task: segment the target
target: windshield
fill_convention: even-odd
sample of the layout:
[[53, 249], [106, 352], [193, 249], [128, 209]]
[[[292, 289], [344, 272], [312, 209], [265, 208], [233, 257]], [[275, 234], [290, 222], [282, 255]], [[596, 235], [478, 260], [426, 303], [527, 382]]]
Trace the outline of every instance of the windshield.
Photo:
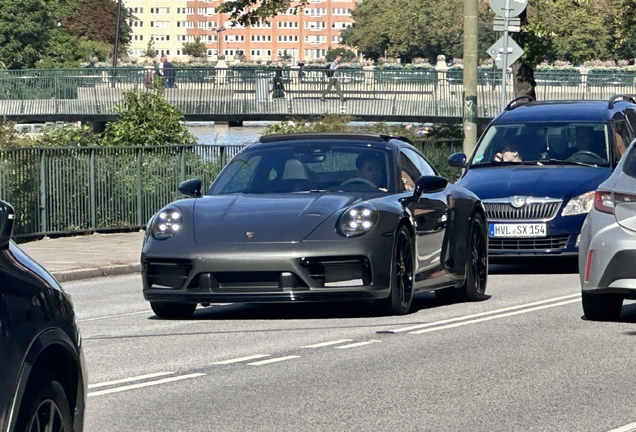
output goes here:
[[516, 163], [535, 165], [562, 163], [602, 166], [609, 166], [608, 135], [606, 125], [589, 123], [531, 123], [520, 125], [496, 125], [487, 129], [474, 155], [471, 166]]
[[356, 145], [341, 145], [318, 143], [303, 143], [294, 145], [248, 149], [235, 157], [213, 183], [207, 194], [212, 195], [238, 193], [260, 194], [329, 191], [388, 192], [396, 188], [389, 179], [393, 178], [390, 152], [388, 150]]

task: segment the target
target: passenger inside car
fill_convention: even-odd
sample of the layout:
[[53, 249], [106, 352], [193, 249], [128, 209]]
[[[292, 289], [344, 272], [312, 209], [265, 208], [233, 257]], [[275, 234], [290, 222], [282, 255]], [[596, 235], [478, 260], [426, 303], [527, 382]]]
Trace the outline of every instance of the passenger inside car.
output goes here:
[[495, 158], [494, 156], [494, 161], [499, 162], [522, 162], [522, 159], [515, 145], [509, 144], [504, 147], [501, 152], [496, 153]]

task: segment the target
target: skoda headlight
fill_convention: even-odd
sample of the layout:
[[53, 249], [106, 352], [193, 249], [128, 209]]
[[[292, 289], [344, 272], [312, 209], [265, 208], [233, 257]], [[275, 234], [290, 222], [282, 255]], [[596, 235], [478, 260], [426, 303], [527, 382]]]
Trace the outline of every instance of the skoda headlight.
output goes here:
[[151, 230], [152, 235], [155, 239], [160, 240], [168, 239], [180, 231], [182, 224], [182, 215], [179, 209], [172, 206], [171, 207], [167, 207], [161, 210], [153, 219]]
[[569, 216], [581, 214], [586, 214], [590, 212], [594, 205], [594, 199], [595, 193], [594, 191], [590, 191], [569, 200], [562, 212], [562, 216]]
[[348, 237], [353, 237], [362, 235], [370, 231], [376, 224], [378, 220], [378, 212], [374, 205], [368, 202], [364, 202], [355, 205], [346, 210], [339, 219], [337, 227], [340, 233]]

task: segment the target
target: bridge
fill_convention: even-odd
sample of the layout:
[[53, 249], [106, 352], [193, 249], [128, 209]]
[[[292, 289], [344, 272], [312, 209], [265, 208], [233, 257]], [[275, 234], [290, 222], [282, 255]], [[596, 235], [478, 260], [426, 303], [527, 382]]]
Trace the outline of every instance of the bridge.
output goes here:
[[[250, 121], [261, 120], [278, 121], [290, 118], [308, 118], [326, 114], [347, 114], [358, 120], [369, 121], [433, 122], [461, 123], [463, 116], [463, 91], [461, 70], [437, 70], [432, 68], [372, 69], [363, 68], [339, 70], [345, 101], [341, 102], [333, 89], [324, 102], [320, 99], [329, 79], [325, 69], [283, 69], [281, 77], [285, 94], [283, 98], [274, 98], [272, 90], [277, 71], [270, 67], [253, 68], [237, 67], [207, 68], [175, 68], [176, 88], [166, 89], [164, 95], [167, 101], [180, 109], [188, 121]], [[19, 123], [58, 121], [78, 121], [102, 124], [116, 119], [115, 108], [126, 91], [145, 92], [144, 80], [155, 70], [140, 68], [85, 68], [77, 69], [0, 71], [0, 116]], [[608, 99], [615, 93], [636, 93], [633, 75], [624, 77], [613, 75], [593, 80], [584, 73], [575, 76], [552, 72], [548, 74], [536, 72], [538, 99]], [[477, 115], [479, 123], [486, 123], [500, 112], [501, 90], [500, 72], [479, 74]], [[512, 78], [509, 74], [506, 100], [513, 99]]]

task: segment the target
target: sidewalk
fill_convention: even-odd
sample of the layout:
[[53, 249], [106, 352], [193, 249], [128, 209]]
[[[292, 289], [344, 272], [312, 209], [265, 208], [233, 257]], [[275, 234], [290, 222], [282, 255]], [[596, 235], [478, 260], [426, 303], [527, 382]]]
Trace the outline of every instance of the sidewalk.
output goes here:
[[18, 245], [22, 250], [44, 267], [60, 282], [70, 281], [105, 276], [131, 274], [140, 272], [140, 256], [144, 232], [129, 232], [131, 233], [97, 234], [57, 238], [53, 239], [47, 238]]

